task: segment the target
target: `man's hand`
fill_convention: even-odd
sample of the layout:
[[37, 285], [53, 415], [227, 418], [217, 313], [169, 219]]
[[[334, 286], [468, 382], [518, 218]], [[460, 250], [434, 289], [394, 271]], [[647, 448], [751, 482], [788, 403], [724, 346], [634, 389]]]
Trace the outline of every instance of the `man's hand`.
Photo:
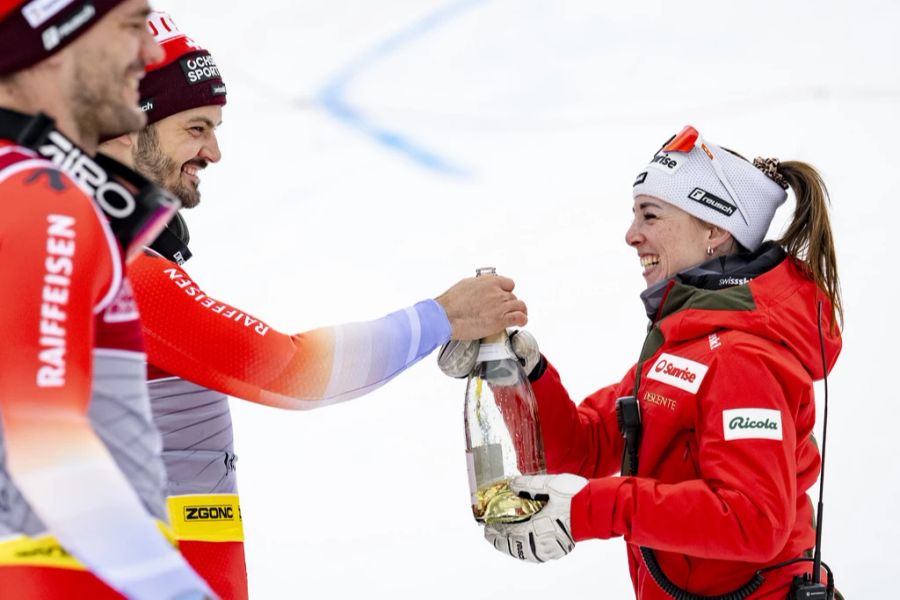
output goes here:
[[519, 495], [547, 502], [546, 506], [528, 520], [520, 523], [485, 525], [485, 539], [499, 551], [522, 560], [539, 563], [563, 557], [574, 549], [575, 542], [571, 534], [571, 524], [570, 509], [572, 498], [587, 485], [588, 480], [582, 477], [570, 474], [553, 475], [521, 476], [511, 480], [510, 488]]
[[524, 326], [527, 322], [527, 306], [512, 293], [515, 285], [512, 279], [501, 276], [484, 276], [464, 279], [435, 299], [443, 308], [447, 315], [451, 325], [451, 340], [476, 340], [514, 326]]

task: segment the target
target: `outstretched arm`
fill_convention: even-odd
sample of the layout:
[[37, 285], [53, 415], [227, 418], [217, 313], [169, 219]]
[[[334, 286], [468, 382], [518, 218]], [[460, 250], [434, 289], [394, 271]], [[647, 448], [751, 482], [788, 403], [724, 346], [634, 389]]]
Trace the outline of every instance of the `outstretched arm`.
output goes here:
[[425, 300], [375, 320], [320, 328], [293, 335], [280, 333], [250, 314], [207, 295], [181, 268], [157, 255], [147, 254], [131, 264], [129, 272], [140, 307], [150, 364], [172, 374], [238, 398], [290, 409], [309, 409], [357, 397], [381, 386], [452, 337], [480, 337], [525, 320], [525, 306], [512, 293], [512, 281], [502, 277], [464, 280], [435, 300]]

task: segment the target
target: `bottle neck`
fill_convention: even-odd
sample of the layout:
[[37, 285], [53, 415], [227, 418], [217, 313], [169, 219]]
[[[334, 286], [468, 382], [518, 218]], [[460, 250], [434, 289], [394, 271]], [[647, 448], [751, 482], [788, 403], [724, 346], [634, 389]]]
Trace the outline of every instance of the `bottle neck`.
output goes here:
[[501, 331], [491, 335], [485, 337], [481, 339], [481, 344], [492, 344], [505, 343], [508, 339], [508, 335], [505, 330], [501, 330]]
[[476, 361], [478, 363], [510, 359], [514, 358], [508, 343], [505, 341], [489, 343], [485, 342], [480, 343], [478, 355]]

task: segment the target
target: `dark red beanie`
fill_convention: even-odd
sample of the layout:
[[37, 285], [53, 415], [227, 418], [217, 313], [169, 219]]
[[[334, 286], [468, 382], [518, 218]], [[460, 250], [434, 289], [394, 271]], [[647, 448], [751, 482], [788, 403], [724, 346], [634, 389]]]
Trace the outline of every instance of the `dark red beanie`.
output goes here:
[[96, 24], [108, 12], [120, 4], [123, 0], [0, 0], [0, 75], [7, 75], [30, 67], [64, 48]]
[[147, 68], [147, 72], [140, 85], [140, 106], [147, 116], [149, 125], [181, 111], [204, 106], [226, 104], [226, 88], [214, 59], [210, 53], [180, 31], [166, 12], [152, 12], [148, 19], [148, 27], [166, 54], [162, 61]]

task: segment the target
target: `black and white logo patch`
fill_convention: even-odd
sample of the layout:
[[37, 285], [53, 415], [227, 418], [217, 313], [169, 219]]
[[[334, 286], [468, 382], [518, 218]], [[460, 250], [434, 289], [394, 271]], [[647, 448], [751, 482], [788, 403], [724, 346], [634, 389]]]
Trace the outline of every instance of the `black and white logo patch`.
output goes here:
[[96, 8], [89, 2], [85, 2], [81, 7], [72, 12], [67, 13], [64, 17], [59, 18], [55, 23], [42, 32], [42, 40], [45, 51], [51, 51], [73, 34], [78, 32], [96, 16]]
[[34, 0], [22, 8], [21, 12], [32, 28], [36, 29], [67, 7], [74, 0]]
[[633, 184], [633, 187], [643, 183], [646, 179], [648, 174], [647, 170], [639, 174], [636, 178]]
[[139, 106], [140, 110], [146, 113], [154, 110], [155, 106], [154, 100], [151, 96], [151, 98], [147, 98], [140, 101]]
[[194, 85], [216, 79], [220, 79], [221, 77], [215, 61], [211, 55], [207, 54], [199, 55], [182, 59], [179, 62], [183, 70], [188, 83]]
[[695, 188], [688, 194], [688, 198], [704, 205], [718, 212], [727, 216], [732, 216], [738, 207], [700, 188]]
[[211, 86], [211, 92], [213, 96], [223, 96], [227, 94], [226, 86], [222, 83], [212, 83]]
[[648, 167], [654, 168], [670, 175], [674, 175], [688, 159], [687, 154], [681, 153], [670, 153], [661, 151], [656, 153]]
[[234, 511], [232, 507], [227, 505], [214, 505], [212, 506], [188, 506], [184, 507], [184, 519], [187, 521], [219, 521], [223, 520], [234, 521]]

